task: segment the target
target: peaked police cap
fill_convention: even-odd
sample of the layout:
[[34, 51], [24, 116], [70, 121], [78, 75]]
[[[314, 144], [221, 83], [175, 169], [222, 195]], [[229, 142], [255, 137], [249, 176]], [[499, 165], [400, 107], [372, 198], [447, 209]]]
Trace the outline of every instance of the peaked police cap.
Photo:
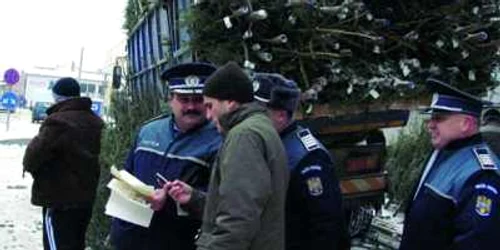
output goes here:
[[161, 75], [161, 80], [167, 81], [169, 90], [173, 93], [188, 94], [202, 94], [203, 89], [205, 81], [212, 73], [216, 71], [216, 67], [208, 63], [195, 62], [191, 63], [186, 63], [177, 65], [170, 68], [164, 71]]
[[426, 80], [427, 87], [433, 94], [432, 102], [430, 106], [422, 112], [425, 114], [431, 114], [437, 112], [447, 112], [462, 113], [471, 115], [476, 117], [480, 117], [482, 109], [484, 105], [489, 105], [490, 103], [482, 100], [470, 94], [453, 87], [446, 83], [439, 80], [432, 78]]

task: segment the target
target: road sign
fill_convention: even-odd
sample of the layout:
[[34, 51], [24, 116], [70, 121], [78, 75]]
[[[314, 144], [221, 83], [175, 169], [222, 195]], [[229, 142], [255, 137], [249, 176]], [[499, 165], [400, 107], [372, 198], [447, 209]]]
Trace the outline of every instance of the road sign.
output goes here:
[[91, 109], [96, 115], [101, 116], [102, 114], [102, 102], [92, 102]]
[[4, 74], [4, 80], [7, 84], [12, 85], [16, 84], [19, 81], [20, 77], [19, 73], [16, 69], [10, 68], [12, 69], [8, 69]]
[[14, 92], [8, 91], [3, 94], [0, 99], [1, 101], [2, 106], [11, 111], [12, 111], [16, 108], [18, 101], [17, 96]]

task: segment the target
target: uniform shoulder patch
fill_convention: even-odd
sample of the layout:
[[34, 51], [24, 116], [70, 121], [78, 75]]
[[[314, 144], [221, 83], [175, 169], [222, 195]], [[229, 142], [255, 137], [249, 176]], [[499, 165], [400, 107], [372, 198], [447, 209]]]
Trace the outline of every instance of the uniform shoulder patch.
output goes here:
[[309, 129], [302, 129], [297, 132], [297, 136], [298, 136], [301, 142], [308, 151], [311, 151], [320, 148], [320, 144], [317, 139], [313, 136]]
[[320, 196], [323, 192], [323, 186], [320, 177], [311, 177], [306, 180], [309, 193], [312, 196]]
[[494, 195], [498, 195], [499, 193], [497, 189], [492, 185], [490, 185], [486, 183], [480, 183], [475, 185], [475, 190], [488, 192], [492, 192]]
[[492, 208], [492, 199], [491, 199], [484, 195], [481, 195], [477, 196], [475, 207], [475, 210], [478, 215], [482, 217], [486, 217], [490, 216]]
[[322, 167], [318, 165], [311, 165], [313, 166], [308, 166], [304, 168], [301, 172], [302, 175], [305, 175], [312, 171], [322, 171]]
[[479, 148], [479, 147], [473, 149], [474, 154], [476, 157], [481, 166], [481, 169], [488, 170], [497, 170], [497, 167], [491, 155], [491, 154], [487, 148]]

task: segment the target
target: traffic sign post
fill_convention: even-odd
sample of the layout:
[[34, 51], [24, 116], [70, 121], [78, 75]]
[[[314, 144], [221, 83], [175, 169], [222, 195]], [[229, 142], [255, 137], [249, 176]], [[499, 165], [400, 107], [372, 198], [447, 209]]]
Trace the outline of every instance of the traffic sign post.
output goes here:
[[4, 74], [4, 81], [9, 85], [13, 85], [20, 81], [20, 76], [19, 72], [15, 69], [11, 68], [12, 69], [8, 69]]
[[[14, 92], [8, 91], [2, 95], [1, 100], [2, 105], [7, 109], [7, 113], [6, 130], [9, 131], [10, 119], [10, 115], [15, 109], [17, 105], [18, 101], [17, 96]], [[4, 80], [10, 88], [11, 87], [17, 83], [18, 83], [20, 79], [20, 75], [18, 71], [13, 68], [11, 68], [4, 72]]]
[[3, 94], [0, 99], [1, 104], [7, 109], [7, 116], [6, 127], [6, 131], [9, 131], [10, 119], [10, 115], [15, 109], [17, 107], [18, 101], [17, 95], [13, 92], [12, 91], [8, 91]]
[[13, 92], [12, 91], [8, 91], [3, 94], [1, 98], [1, 102], [4, 107], [10, 111], [12, 111], [16, 108], [18, 101], [17, 95]]
[[102, 114], [102, 102], [92, 102], [91, 109], [96, 115], [101, 116]]

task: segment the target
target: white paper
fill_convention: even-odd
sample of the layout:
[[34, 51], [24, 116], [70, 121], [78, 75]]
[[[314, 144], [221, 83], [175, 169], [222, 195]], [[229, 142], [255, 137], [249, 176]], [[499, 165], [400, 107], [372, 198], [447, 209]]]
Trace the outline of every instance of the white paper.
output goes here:
[[106, 205], [105, 210], [105, 214], [110, 216], [115, 217], [134, 224], [144, 227], [149, 227], [154, 212], [148, 204], [139, 201], [131, 198], [124, 195], [119, 191], [112, 190], [110, 197]]
[[[134, 176], [126, 171], [127, 170], [120, 170], [118, 171], [113, 165], [111, 168], [111, 174], [116, 178], [121, 181], [125, 184], [130, 186], [133, 190], [143, 195], [144, 196], [150, 196], [152, 195], [154, 191], [154, 187], [153, 186], [149, 186], [145, 184]], [[111, 181], [109, 185], [108, 183], [108, 187], [110, 188]]]
[[227, 29], [231, 29], [232, 28], [232, 24], [229, 16], [227, 16], [223, 18], [224, 23]]

